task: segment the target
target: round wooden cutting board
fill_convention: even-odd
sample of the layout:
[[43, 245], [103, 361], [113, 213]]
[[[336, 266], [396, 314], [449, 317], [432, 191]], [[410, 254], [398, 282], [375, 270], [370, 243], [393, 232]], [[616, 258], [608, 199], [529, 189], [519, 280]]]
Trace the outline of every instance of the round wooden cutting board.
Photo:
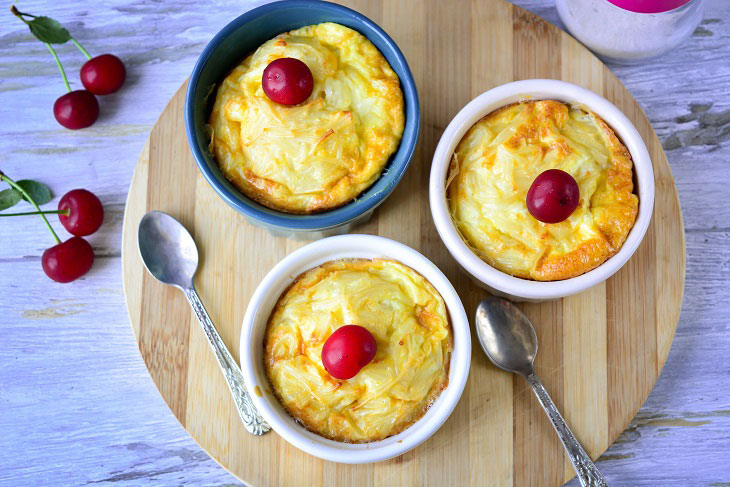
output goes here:
[[[372, 220], [355, 231], [386, 236], [416, 248], [439, 266], [458, 290], [470, 317], [486, 292], [474, 286], [458, 268], [439, 238], [431, 220], [427, 191], [431, 157], [443, 129], [462, 106], [482, 92], [505, 82], [529, 78], [556, 78], [584, 86], [608, 98], [630, 118], [644, 138], [655, 167], [656, 197], [653, 221], [637, 253], [614, 277], [582, 294], [557, 301], [520, 305], [536, 325], [540, 346], [535, 367], [564, 416], [591, 456], [597, 458], [624, 430], [650, 392], [667, 357], [679, 317], [685, 273], [685, 246], [681, 213], [671, 172], [659, 141], [639, 106], [609, 70], [579, 43], [549, 23], [502, 0], [456, 1], [403, 1], [359, 0], [346, 3], [381, 25], [402, 48], [418, 84], [423, 114], [420, 144], [412, 164], [396, 191], [376, 212]], [[183, 120], [185, 85], [174, 96], [153, 129], [138, 164], [129, 193], [123, 232], [123, 275], [129, 314], [143, 359], [167, 404], [186, 430], [217, 461], [242, 480], [253, 485], [443, 485], [556, 486], [575, 475], [548, 420], [522, 378], [498, 370], [488, 362], [474, 338], [471, 374], [460, 403], [444, 426], [420, 447], [391, 461], [355, 466], [321, 461], [288, 445], [273, 432], [261, 438], [249, 435], [241, 423], [213, 355], [182, 293], [155, 281], [144, 269], [136, 245], [137, 224], [145, 211], [162, 210], [180, 219], [193, 234], [202, 253], [196, 287], [233, 356], [238, 358], [240, 328], [248, 300], [263, 276], [274, 264], [303, 243], [270, 236], [266, 231], [250, 225], [215, 194], [199, 173], [188, 147]]]

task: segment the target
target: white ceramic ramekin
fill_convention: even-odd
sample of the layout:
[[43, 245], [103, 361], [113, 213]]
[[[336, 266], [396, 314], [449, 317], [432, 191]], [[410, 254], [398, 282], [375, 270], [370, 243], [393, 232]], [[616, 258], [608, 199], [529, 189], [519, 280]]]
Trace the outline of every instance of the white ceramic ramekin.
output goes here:
[[[641, 136], [626, 116], [616, 107], [607, 100], [591, 91], [563, 81], [544, 79], [533, 79], [504, 84], [482, 94], [471, 101], [458, 113], [445, 130], [435, 151], [431, 168], [429, 189], [430, 205], [435, 225], [444, 243], [452, 255], [475, 282], [495, 294], [519, 301], [538, 301], [563, 297], [581, 292], [609, 278], [627, 262], [641, 243], [651, 220], [654, 202], [654, 179], [652, 162]], [[552, 99], [585, 106], [602, 118], [614, 131], [630, 152], [634, 163], [635, 189], [639, 198], [639, 210], [636, 222], [619, 252], [595, 269], [577, 277], [559, 281], [541, 282], [513, 277], [489, 265], [472, 252], [459, 235], [450, 216], [446, 199], [445, 182], [450, 161], [457, 145], [468, 130], [479, 120], [496, 109], [519, 101]]]
[[[240, 341], [241, 367], [248, 391], [255, 405], [263, 417], [282, 438], [307, 453], [329, 461], [354, 464], [381, 461], [400, 455], [412, 449], [434, 434], [446, 420], [460, 399], [469, 373], [471, 354], [471, 343], [469, 323], [462, 302], [452, 285], [440, 270], [424, 256], [410, 247], [386, 238], [368, 235], [343, 235], [323, 239], [309, 244], [288, 255], [267, 274], [252, 296], [244, 317]], [[387, 258], [401, 262], [423, 275], [442, 296], [449, 312], [453, 333], [453, 347], [449, 370], [449, 384], [422, 418], [400, 433], [381, 441], [361, 444], [351, 444], [329, 440], [307, 430], [292, 418], [273, 395], [263, 364], [263, 344], [266, 325], [271, 312], [279, 297], [298, 275], [327, 261], [344, 258], [379, 258]]]

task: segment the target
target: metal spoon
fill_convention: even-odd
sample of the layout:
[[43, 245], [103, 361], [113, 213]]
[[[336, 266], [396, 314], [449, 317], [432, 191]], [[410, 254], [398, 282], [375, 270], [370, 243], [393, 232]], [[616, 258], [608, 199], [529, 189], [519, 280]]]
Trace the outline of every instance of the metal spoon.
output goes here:
[[150, 273], [161, 282], [181, 289], [195, 312], [223, 372], [241, 418], [247, 430], [254, 435], [262, 435], [269, 431], [270, 427], [260, 415], [254, 406], [246, 389], [241, 371], [222, 340], [203, 305], [194, 287], [194, 277], [198, 264], [198, 253], [194, 240], [182, 224], [168, 214], [156, 210], [145, 214], [138, 227], [138, 245], [143, 262]]
[[476, 330], [481, 346], [491, 361], [498, 367], [509, 372], [518, 373], [525, 377], [535, 393], [541, 405], [551, 421], [575, 469], [582, 486], [608, 486], [607, 482], [570, 430], [536, 374], [533, 367], [538, 347], [536, 333], [529, 319], [515, 306], [508, 301], [493, 297], [484, 300], [478, 305], [476, 313]]

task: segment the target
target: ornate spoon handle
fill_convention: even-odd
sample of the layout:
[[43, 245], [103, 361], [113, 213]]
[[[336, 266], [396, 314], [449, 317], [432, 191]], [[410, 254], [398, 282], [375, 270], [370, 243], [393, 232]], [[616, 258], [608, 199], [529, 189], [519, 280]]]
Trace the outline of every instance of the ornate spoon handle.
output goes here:
[[216, 356], [219, 365], [223, 372], [236, 405], [239, 415], [248, 431], [256, 435], [263, 435], [269, 431], [270, 427], [260, 415], [253, 404], [244, 384], [242, 373], [222, 340], [203, 305], [195, 289], [191, 288], [183, 290], [201, 325]]
[[525, 377], [536, 395], [541, 405], [548, 416], [564, 447], [576, 471], [578, 477], [582, 486], [595, 487], [608, 487], [608, 483], [579, 443], [567, 425], [564, 419], [556, 407], [537, 375], [532, 371]]

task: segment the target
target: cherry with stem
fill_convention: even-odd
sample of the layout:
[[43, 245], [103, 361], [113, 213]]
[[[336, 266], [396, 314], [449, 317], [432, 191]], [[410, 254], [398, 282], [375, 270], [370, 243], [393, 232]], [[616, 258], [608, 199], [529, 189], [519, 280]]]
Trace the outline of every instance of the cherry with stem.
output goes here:
[[[116, 92], [123, 84], [126, 78], [126, 69], [124, 64], [118, 57], [111, 54], [104, 54], [94, 57], [59, 23], [47, 17], [40, 17], [19, 11], [13, 7], [11, 11], [30, 27], [32, 33], [40, 40], [45, 43], [56, 43], [61, 44], [70, 40], [87, 59], [80, 71], [80, 79], [86, 90], [95, 95], [105, 95]], [[42, 24], [43, 31], [39, 32], [40, 25], [33, 24]], [[29, 22], [25, 17], [31, 19]]]
[[24, 212], [16, 214], [5, 214], [1, 216], [11, 216], [33, 214], [40, 214], [57, 244], [44, 251], [41, 259], [42, 267], [47, 276], [55, 281], [63, 283], [70, 282], [84, 275], [91, 269], [94, 259], [93, 249], [88, 242], [79, 236], [75, 236], [62, 242], [46, 218], [46, 214], [53, 213], [66, 216], [70, 210], [42, 211], [37, 203], [29, 193], [20, 185], [0, 171], [0, 180], [8, 184], [17, 191], [31, 204], [35, 207], [36, 212]]
[[[88, 53], [79, 42], [70, 35], [66, 29], [57, 24], [55, 33], [58, 40], [45, 40], [33, 30], [33, 23], [43, 18], [19, 11], [16, 7], [12, 5], [11, 12], [30, 28], [32, 33], [43, 42], [55, 60], [63, 79], [67, 92], [56, 100], [53, 108], [54, 116], [60, 125], [73, 130], [89, 127], [97, 120], [99, 113], [99, 104], [95, 97], [89, 90], [76, 90], [72, 91], [65, 71], [56, 51], [51, 44], [52, 42], [61, 43], [71, 40], [87, 58], [92, 59]], [[33, 20], [28, 21], [26, 17]]]

